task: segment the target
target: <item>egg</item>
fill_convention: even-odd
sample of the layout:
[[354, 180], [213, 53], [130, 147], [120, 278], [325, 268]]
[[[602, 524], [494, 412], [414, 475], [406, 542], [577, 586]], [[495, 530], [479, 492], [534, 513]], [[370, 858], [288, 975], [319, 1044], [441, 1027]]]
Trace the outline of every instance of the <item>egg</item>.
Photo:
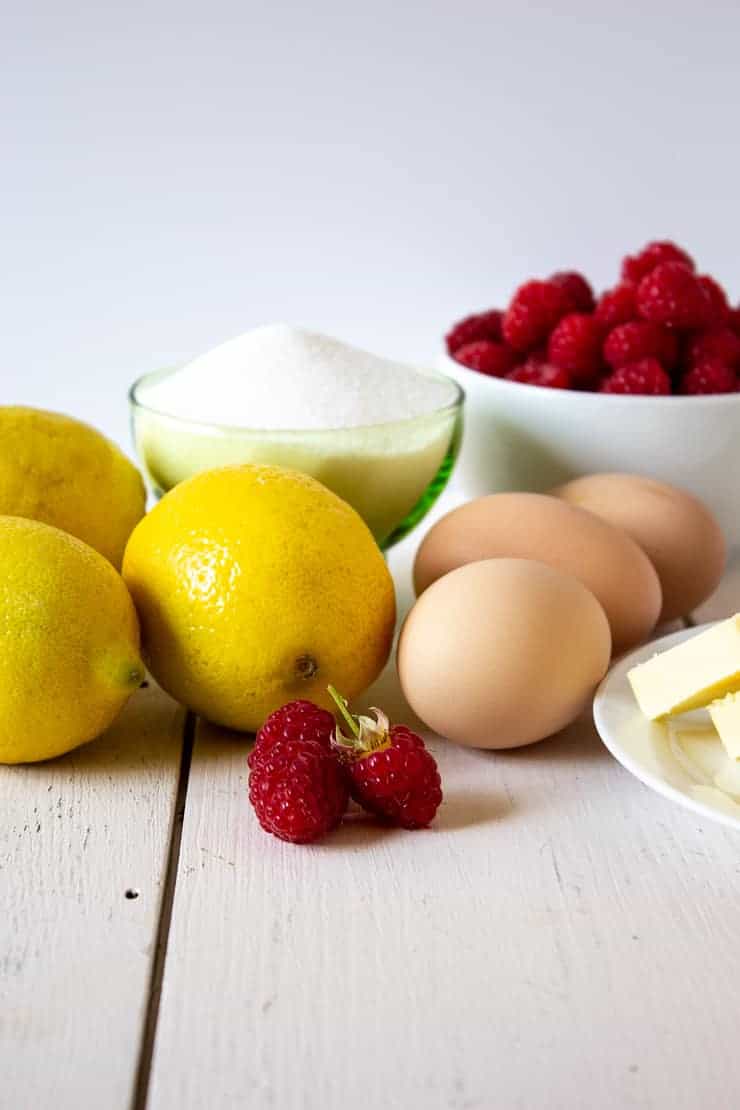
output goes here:
[[611, 650], [610, 628], [604, 610], [591, 592], [577, 579], [538, 561], [504, 558], [470, 563], [434, 581], [418, 600], [404, 621], [397, 652], [397, 667], [402, 690], [411, 708], [430, 729], [460, 744], [487, 749], [513, 748], [539, 741], [571, 723], [585, 707], [608, 667]]
[[551, 493], [569, 504], [584, 508], [627, 532], [649, 557], [657, 572], [662, 587], [663, 601], [660, 620], [669, 621], [688, 614], [711, 595], [720, 582], [726, 562], [726, 543], [718, 522], [704, 504], [686, 491], [647, 477], [626, 474], [610, 473], [578, 478], [555, 489]]
[[614, 652], [620, 653], [645, 640], [656, 624], [662, 604], [660, 583], [655, 569], [643, 550], [622, 530], [587, 511], [550, 496], [528, 493], [499, 493], [476, 499], [451, 511], [434, 525], [420, 545], [414, 565], [414, 581], [417, 595], [443, 575], [460, 566], [480, 560], [499, 557], [511, 557], [538, 560], [579, 579], [594, 594], [603, 607], [610, 623]]

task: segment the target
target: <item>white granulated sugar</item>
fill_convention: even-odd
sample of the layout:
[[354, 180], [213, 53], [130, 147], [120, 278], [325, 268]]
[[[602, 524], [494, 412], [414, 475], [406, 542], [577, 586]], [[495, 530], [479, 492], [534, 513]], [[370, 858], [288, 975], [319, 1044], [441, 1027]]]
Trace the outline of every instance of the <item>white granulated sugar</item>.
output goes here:
[[406, 419], [431, 412], [455, 401], [455, 387], [445, 380], [359, 350], [330, 337], [280, 323], [257, 328], [220, 345], [149, 388], [139, 398], [147, 406], [184, 419], [261, 429], [324, 429], [361, 426]]

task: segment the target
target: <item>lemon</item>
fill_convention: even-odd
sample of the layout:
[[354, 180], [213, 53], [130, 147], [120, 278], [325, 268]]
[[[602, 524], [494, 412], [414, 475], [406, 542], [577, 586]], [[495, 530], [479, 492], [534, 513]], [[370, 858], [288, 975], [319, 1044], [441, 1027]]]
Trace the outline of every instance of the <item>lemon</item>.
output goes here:
[[306, 698], [329, 708], [332, 704], [326, 689], [330, 682], [352, 698], [373, 682], [388, 658], [395, 621], [395, 599], [392, 578], [366, 524], [349, 505], [309, 476], [275, 466], [241, 465], [207, 471], [177, 485], [135, 528], [125, 552], [123, 573], [140, 615], [145, 656], [157, 681], [180, 702], [218, 724], [254, 732], [274, 709], [295, 698]]
[[145, 675], [139, 656], [138, 623], [133, 604], [122, 579], [108, 561], [84, 543], [62, 531], [39, 522], [0, 515], [0, 763], [34, 762], [60, 755], [98, 736], [111, 722]]
[[39, 520], [65, 530], [93, 547], [119, 568], [128, 536], [145, 511], [145, 489], [139, 472], [116, 446], [92, 427], [64, 415], [25, 407], [0, 407], [0, 513]]

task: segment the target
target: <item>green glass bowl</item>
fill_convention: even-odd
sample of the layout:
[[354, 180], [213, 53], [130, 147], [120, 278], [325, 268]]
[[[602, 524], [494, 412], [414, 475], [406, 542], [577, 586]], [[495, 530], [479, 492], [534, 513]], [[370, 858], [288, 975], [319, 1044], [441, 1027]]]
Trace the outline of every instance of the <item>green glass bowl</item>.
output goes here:
[[443, 490], [454, 467], [462, 435], [464, 392], [457, 383], [443, 375], [429, 372], [430, 376], [449, 383], [455, 399], [442, 408], [415, 418], [367, 426], [325, 430], [261, 430], [186, 420], [148, 406], [145, 400], [147, 387], [176, 372], [178, 367], [156, 371], [138, 379], [129, 392], [135, 448], [154, 495], [160, 497], [184, 479], [206, 470], [230, 464], [251, 463], [282, 465], [313, 476], [353, 506], [367, 523], [380, 547], [387, 551], [421, 521]]

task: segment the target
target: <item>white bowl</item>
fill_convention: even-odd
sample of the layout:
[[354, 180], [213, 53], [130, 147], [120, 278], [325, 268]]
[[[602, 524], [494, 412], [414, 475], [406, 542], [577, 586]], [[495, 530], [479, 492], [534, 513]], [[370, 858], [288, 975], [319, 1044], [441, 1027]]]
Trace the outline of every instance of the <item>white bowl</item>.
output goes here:
[[695, 494], [715, 512], [731, 547], [740, 547], [740, 394], [689, 397], [654, 397], [609, 395], [544, 388], [494, 378], [469, 370], [444, 354], [439, 367], [463, 387], [467, 399], [462, 447], [450, 487], [467, 498], [504, 490], [544, 491], [570, 478], [589, 473], [619, 471], [646, 475], [680, 486]]

